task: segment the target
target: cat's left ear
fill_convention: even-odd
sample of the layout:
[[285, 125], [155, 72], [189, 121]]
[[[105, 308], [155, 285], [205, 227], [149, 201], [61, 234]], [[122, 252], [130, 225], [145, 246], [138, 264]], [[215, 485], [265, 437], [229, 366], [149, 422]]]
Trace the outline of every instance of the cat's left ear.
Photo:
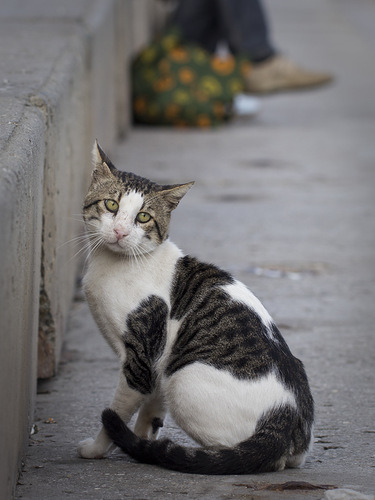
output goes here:
[[164, 190], [159, 193], [167, 203], [171, 211], [175, 209], [178, 205], [180, 201], [183, 197], [189, 190], [194, 184], [194, 182], [190, 182], [185, 184], [169, 186]]

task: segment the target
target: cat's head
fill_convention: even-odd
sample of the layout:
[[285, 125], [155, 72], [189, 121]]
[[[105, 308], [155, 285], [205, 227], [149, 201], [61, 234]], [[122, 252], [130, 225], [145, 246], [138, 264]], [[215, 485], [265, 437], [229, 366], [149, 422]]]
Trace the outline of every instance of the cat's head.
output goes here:
[[93, 150], [93, 159], [94, 167], [90, 187], [84, 201], [83, 216], [90, 239], [92, 248], [98, 248], [104, 246], [116, 253], [132, 257], [151, 252], [167, 239], [170, 220], [171, 211], [176, 208], [179, 202], [193, 184], [193, 182], [180, 185], [159, 185], [137, 175], [117, 170], [96, 141]]

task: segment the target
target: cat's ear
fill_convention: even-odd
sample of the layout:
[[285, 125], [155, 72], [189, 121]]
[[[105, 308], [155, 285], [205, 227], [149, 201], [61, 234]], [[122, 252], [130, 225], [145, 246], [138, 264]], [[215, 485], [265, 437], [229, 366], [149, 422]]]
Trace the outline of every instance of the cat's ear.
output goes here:
[[94, 167], [95, 167], [104, 163], [108, 164], [107, 165], [107, 166], [111, 165], [112, 167], [112, 164], [109, 158], [100, 146], [97, 140], [95, 140], [92, 151], [92, 160]]
[[92, 159], [93, 165], [92, 180], [94, 181], [98, 180], [101, 176], [109, 176], [113, 174], [116, 169], [108, 157], [101, 148], [97, 140], [95, 140], [92, 152]]
[[168, 205], [170, 210], [174, 210], [177, 206], [182, 198], [189, 190], [193, 186], [194, 182], [190, 182], [185, 184], [179, 185], [167, 186], [164, 190], [160, 192], [160, 194], [164, 200]]

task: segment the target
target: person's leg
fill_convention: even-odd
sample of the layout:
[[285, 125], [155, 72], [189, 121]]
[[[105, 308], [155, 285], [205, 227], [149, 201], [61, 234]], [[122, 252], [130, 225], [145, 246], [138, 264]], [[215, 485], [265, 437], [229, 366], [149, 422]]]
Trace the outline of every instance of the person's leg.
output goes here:
[[252, 62], [256, 63], [264, 61], [274, 56], [276, 52], [270, 40], [268, 24], [265, 11], [259, 0], [218, 0], [223, 27], [226, 31], [226, 37], [230, 47], [233, 52], [246, 54]]
[[187, 41], [196, 43], [200, 45], [210, 52], [214, 51], [221, 36], [219, 32], [220, 28], [220, 21], [218, 13], [218, 5], [217, 0], [179, 0], [175, 10], [170, 19], [170, 24], [177, 27], [181, 32], [183, 36]]
[[269, 28], [265, 12], [260, 0], [218, 0], [220, 7], [220, 17], [226, 30], [226, 37], [232, 51], [245, 54], [253, 64], [252, 70], [245, 76], [246, 84], [246, 91], [252, 93], [264, 93], [312, 87], [322, 85], [332, 80], [332, 75], [328, 73], [317, 72], [304, 69], [286, 57], [277, 53], [270, 40]]
[[331, 74], [305, 70], [284, 56], [277, 53], [270, 40], [269, 29], [265, 12], [260, 0], [179, 0], [172, 21], [181, 31], [186, 40], [198, 43], [211, 52], [215, 51], [218, 41], [225, 40], [233, 52], [245, 54], [253, 64], [253, 68], [246, 78], [246, 91], [252, 93], [264, 93], [318, 86], [330, 82], [333, 78]]

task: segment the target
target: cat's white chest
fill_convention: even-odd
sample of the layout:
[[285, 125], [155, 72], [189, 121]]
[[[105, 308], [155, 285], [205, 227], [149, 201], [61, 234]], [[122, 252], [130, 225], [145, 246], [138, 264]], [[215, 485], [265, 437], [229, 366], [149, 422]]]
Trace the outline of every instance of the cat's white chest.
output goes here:
[[102, 333], [110, 344], [121, 357], [125, 356], [123, 337], [126, 332], [126, 324], [128, 315], [138, 307], [142, 301], [151, 295], [155, 295], [163, 299], [169, 307], [170, 300], [170, 289], [177, 259], [182, 255], [180, 250], [168, 240], [147, 258], [140, 259], [138, 262], [125, 260], [107, 251], [94, 256], [91, 261], [87, 272], [84, 278], [84, 289], [92, 313]]

